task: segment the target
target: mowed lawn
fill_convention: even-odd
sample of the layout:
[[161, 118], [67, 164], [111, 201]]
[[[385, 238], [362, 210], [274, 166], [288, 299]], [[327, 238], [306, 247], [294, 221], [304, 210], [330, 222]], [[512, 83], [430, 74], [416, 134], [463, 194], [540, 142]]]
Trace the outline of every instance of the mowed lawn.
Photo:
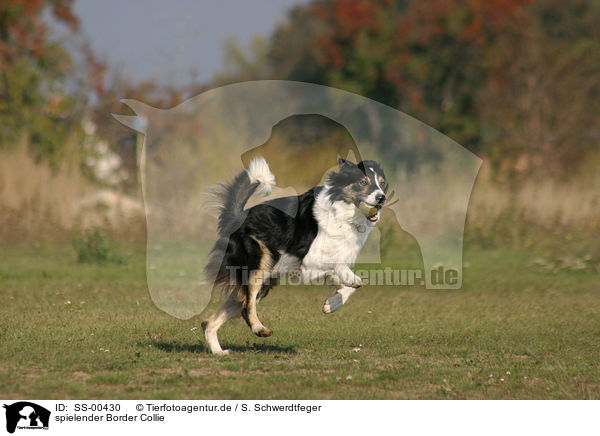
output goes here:
[[199, 317], [184, 321], [169, 316], [152, 305], [145, 283], [143, 251], [128, 253], [124, 264], [78, 265], [71, 247], [56, 249], [0, 249], [0, 397], [47, 399], [72, 398], [116, 399], [139, 398], [185, 399], [575, 399], [600, 398], [600, 275], [596, 265], [580, 269], [559, 268], [554, 271], [534, 262], [535, 254], [516, 250], [465, 250], [464, 289], [457, 291], [428, 291], [420, 287], [363, 288], [359, 290], [339, 312], [327, 316], [320, 310], [330, 291], [323, 288], [276, 288], [259, 306], [259, 316], [276, 333], [267, 339], [254, 337], [240, 319], [221, 329], [221, 344], [236, 351], [234, 355], [218, 357], [205, 354]]

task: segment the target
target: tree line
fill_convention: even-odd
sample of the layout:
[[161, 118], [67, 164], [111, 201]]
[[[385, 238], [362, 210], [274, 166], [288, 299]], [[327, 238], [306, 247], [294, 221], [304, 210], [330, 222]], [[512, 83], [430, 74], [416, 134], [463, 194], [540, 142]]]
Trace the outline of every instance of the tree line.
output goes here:
[[[73, 11], [73, 0], [3, 0], [0, 4], [0, 147], [7, 147], [25, 136], [33, 153], [58, 165], [64, 160], [68, 143], [76, 149], [82, 116], [88, 116], [99, 126], [98, 130], [127, 161], [134, 165], [133, 134], [110, 118], [110, 112], [126, 113], [117, 100], [123, 97], [137, 98], [157, 107], [170, 107], [208, 88], [234, 82], [259, 79], [288, 79], [322, 84], [361, 94], [416, 117], [488, 160], [499, 177], [542, 176], [568, 176], [598, 153], [600, 136], [597, 124], [600, 106], [600, 2], [596, 0], [378, 0], [316, 0], [292, 8], [271, 35], [242, 44], [232, 40], [225, 45], [227, 65], [208, 83], [194, 83], [187, 86], [160, 86], [152, 81], [132, 83], [111, 72], [111, 67], [97, 57], [79, 35], [79, 22]], [[47, 12], [70, 30], [76, 55], [51, 37], [43, 16]]]

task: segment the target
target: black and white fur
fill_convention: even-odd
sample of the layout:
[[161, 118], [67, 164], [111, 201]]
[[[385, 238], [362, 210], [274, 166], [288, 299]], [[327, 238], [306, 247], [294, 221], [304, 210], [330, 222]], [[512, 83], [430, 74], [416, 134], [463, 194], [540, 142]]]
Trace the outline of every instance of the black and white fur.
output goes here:
[[[325, 302], [323, 310], [328, 313], [339, 309], [362, 282], [351, 269], [370, 231], [379, 221], [381, 208], [385, 201], [386, 182], [384, 173], [378, 163], [368, 160], [355, 164], [339, 158], [339, 170], [329, 174], [324, 185], [315, 187], [298, 196], [274, 199], [244, 210], [245, 204], [254, 193], [269, 194], [276, 182], [264, 158], [257, 158], [229, 184], [224, 186], [220, 196], [221, 206], [218, 228], [219, 236], [206, 269], [209, 278], [224, 289], [227, 299], [219, 310], [202, 323], [206, 342], [211, 352], [217, 354], [228, 354], [230, 350], [222, 350], [216, 332], [229, 319], [242, 316], [256, 336], [267, 337], [273, 334], [272, 330], [262, 324], [257, 315], [257, 302], [269, 292], [280, 275], [292, 271], [300, 271], [304, 280], [325, 279], [336, 287], [336, 294]], [[250, 271], [246, 281], [243, 275], [244, 271]]]

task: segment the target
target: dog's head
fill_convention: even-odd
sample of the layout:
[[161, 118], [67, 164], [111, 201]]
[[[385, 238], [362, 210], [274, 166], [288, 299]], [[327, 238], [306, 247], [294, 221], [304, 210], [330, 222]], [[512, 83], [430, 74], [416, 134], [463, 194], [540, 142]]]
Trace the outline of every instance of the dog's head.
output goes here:
[[370, 223], [376, 224], [380, 217], [380, 211], [386, 200], [387, 183], [384, 172], [377, 162], [370, 160], [365, 160], [357, 164], [348, 161], [341, 158], [338, 161], [339, 171], [333, 172], [328, 176], [327, 183], [329, 190], [331, 201], [343, 201], [349, 204], [352, 204], [362, 211]]

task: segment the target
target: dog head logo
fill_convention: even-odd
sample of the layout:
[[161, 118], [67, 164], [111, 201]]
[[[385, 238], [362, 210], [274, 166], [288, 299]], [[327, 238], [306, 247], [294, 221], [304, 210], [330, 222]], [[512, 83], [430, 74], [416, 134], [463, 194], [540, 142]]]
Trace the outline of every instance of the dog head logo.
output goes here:
[[254, 157], [263, 157], [269, 164], [271, 170], [275, 176], [278, 187], [291, 187], [299, 193], [321, 183], [323, 177], [337, 161], [338, 156], [345, 157], [352, 154], [357, 161], [362, 160], [360, 152], [350, 133], [344, 126], [324, 116], [315, 114], [304, 114], [287, 117], [273, 126], [269, 137], [264, 143], [242, 153], [241, 162], [246, 169]]
[[[168, 110], [157, 109], [134, 100], [123, 100], [137, 115], [114, 115], [118, 120], [141, 133], [139, 147], [140, 174], [147, 221], [147, 281], [152, 299], [159, 308], [183, 320], [200, 314], [210, 301], [213, 283], [202, 271], [215, 241], [217, 222], [215, 210], [205, 206], [208, 192], [217, 183], [229, 180], [258, 155], [265, 158], [277, 182], [269, 199], [300, 194], [312, 186], [323, 184], [330, 170], [338, 168], [338, 157], [357, 163], [363, 160], [376, 161], [385, 175], [387, 200], [381, 214], [381, 223], [370, 234], [361, 255], [373, 253], [357, 262], [380, 262], [382, 241], [393, 245], [394, 234], [405, 232], [412, 236], [420, 248], [423, 267], [423, 285], [429, 289], [456, 289], [462, 287], [462, 241], [467, 208], [472, 188], [481, 163], [479, 158], [438, 131], [399, 111], [355, 94], [319, 85], [285, 81], [257, 81], [233, 84], [210, 90]], [[288, 204], [283, 212], [294, 215], [296, 211]], [[247, 207], [260, 202], [251, 198]]]
[[17, 402], [10, 405], [4, 405], [6, 417], [6, 428], [9, 433], [14, 433], [17, 428], [22, 429], [48, 429], [50, 416], [51, 412], [43, 407], [31, 402], [21, 401], [23, 402]]

